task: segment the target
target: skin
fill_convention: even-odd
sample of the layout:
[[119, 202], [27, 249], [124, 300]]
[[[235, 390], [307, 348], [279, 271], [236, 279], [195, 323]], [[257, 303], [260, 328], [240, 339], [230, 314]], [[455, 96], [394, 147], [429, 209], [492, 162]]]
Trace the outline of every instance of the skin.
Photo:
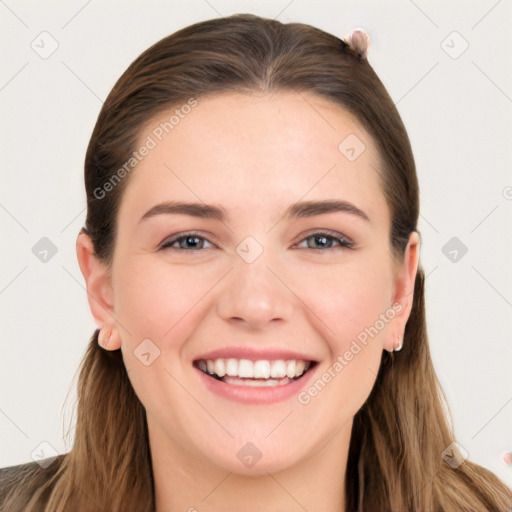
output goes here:
[[[287, 93], [245, 95], [229, 92], [200, 99], [198, 104], [137, 166], [130, 176], [118, 215], [118, 232], [111, 269], [96, 258], [88, 235], [78, 235], [77, 256], [87, 285], [90, 307], [97, 324], [103, 327], [108, 350], [120, 349], [133, 386], [147, 412], [157, 511], [194, 510], [280, 511], [319, 510], [338, 512], [345, 509], [344, 482], [352, 420], [374, 386], [383, 350], [391, 351], [402, 335], [411, 310], [419, 253], [418, 233], [412, 233], [402, 263], [394, 260], [389, 249], [390, 213], [378, 181], [379, 155], [370, 137], [345, 109], [314, 95]], [[317, 376], [328, 370], [339, 355], [343, 355], [357, 336], [394, 305], [401, 309], [308, 404], [300, 404], [296, 396], [271, 405], [243, 404], [214, 395], [206, 389], [192, 366], [193, 360], [210, 350], [238, 345], [286, 348], [308, 354], [319, 362], [315, 370]], [[224, 206], [231, 218], [226, 222], [183, 215], [161, 214], [139, 222], [144, 213], [156, 204], [168, 200], [196, 201]], [[299, 200], [344, 199], [367, 213], [368, 221], [346, 212], [331, 212], [308, 218], [280, 219], [285, 209]], [[352, 163], [337, 148], [348, 134], [356, 134], [367, 149]], [[341, 247], [334, 239], [319, 247], [310, 233], [327, 229], [338, 232], [354, 241], [354, 249]], [[241, 258], [235, 248], [247, 236], [252, 236], [264, 250], [252, 264]], [[145, 367], [132, 351], [148, 337], [161, 351], [152, 364]], [[248, 442], [252, 442], [263, 456], [251, 469], [243, 466], [236, 453]], [[159, 250], [159, 244], [175, 234], [198, 231], [196, 245], [176, 242], [173, 249]], [[169, 118], [168, 112], [150, 123], [140, 134], [140, 142], [163, 120]]]

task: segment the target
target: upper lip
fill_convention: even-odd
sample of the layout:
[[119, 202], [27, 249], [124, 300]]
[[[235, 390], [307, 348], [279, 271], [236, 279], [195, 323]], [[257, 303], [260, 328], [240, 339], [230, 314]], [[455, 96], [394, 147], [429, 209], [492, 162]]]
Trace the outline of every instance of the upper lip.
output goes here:
[[199, 356], [194, 359], [195, 361], [204, 360], [227, 359], [233, 358], [236, 359], [246, 359], [254, 361], [261, 360], [300, 360], [316, 362], [316, 359], [310, 356], [298, 352], [276, 347], [272, 348], [267, 348], [242, 346], [238, 347], [228, 347], [214, 350]]

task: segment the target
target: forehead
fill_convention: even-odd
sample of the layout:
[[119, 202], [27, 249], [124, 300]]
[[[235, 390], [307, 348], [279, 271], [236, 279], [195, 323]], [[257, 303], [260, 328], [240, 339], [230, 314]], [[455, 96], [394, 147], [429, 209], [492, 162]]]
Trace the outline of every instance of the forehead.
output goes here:
[[378, 178], [379, 156], [370, 137], [353, 116], [340, 106], [314, 95], [294, 92], [249, 95], [229, 92], [198, 99], [195, 107], [182, 110], [177, 106], [151, 119], [140, 132], [137, 148], [150, 141], [152, 148], [131, 173], [120, 210], [142, 215], [147, 208], [160, 201], [179, 199], [223, 204], [227, 210], [240, 214], [247, 210], [265, 211], [271, 208], [284, 209], [296, 201], [339, 197], [364, 205], [370, 216], [380, 217], [387, 209]]

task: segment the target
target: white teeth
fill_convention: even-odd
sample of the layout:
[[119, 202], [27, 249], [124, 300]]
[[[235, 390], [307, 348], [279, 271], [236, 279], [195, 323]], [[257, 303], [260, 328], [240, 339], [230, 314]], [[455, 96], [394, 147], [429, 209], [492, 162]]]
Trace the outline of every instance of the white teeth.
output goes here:
[[254, 378], [267, 379], [270, 377], [270, 361], [260, 360], [254, 363], [254, 368], [252, 377]]
[[220, 377], [223, 377], [226, 373], [224, 361], [223, 359], [216, 359], [214, 363], [214, 373]]
[[235, 359], [227, 359], [226, 364], [226, 373], [228, 376], [235, 377], [238, 375], [238, 361]]
[[298, 360], [300, 361], [296, 361], [296, 367], [295, 376], [301, 376], [304, 371], [306, 367], [306, 362], [302, 360]]
[[262, 360], [252, 361], [248, 359], [241, 359], [230, 358], [226, 359], [204, 360], [197, 361], [198, 367], [206, 373], [220, 377], [226, 377], [225, 381], [227, 382], [229, 377], [251, 379], [282, 379], [286, 378], [289, 380], [300, 376], [310, 367], [310, 362], [302, 360]]
[[295, 376], [296, 369], [296, 365], [295, 361], [289, 361], [287, 364], [287, 377], [290, 378], [296, 377]]
[[255, 387], [270, 387], [281, 386], [289, 383], [292, 380], [288, 378], [278, 380], [272, 379], [257, 380], [253, 379], [243, 379], [231, 377], [225, 377], [224, 382], [231, 384], [241, 385]]
[[273, 362], [271, 366], [271, 370], [270, 375], [273, 378], [282, 378], [286, 376], [286, 366], [284, 361], [282, 360], [278, 360]]
[[253, 377], [253, 365], [252, 361], [245, 359], [243, 359], [239, 361], [238, 368], [238, 376], [240, 377], [251, 378]]

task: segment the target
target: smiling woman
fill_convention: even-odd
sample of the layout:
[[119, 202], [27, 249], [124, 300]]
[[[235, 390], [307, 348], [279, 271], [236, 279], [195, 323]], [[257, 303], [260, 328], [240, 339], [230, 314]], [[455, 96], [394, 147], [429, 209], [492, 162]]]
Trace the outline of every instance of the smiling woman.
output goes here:
[[507, 511], [512, 505], [512, 492], [491, 472], [467, 460], [453, 435], [429, 353], [424, 306], [424, 273], [419, 261], [419, 193], [414, 161], [406, 131], [393, 102], [366, 59], [368, 39], [360, 30], [344, 41], [311, 26], [242, 14], [191, 25], [159, 41], [136, 59], [116, 83], [100, 112], [86, 155], [87, 220], [77, 239], [77, 256], [86, 284], [91, 311], [98, 325], [83, 360], [78, 385], [77, 423], [73, 448], [44, 469], [35, 464], [3, 469], [4, 509], [11, 511], [252, 511]]

